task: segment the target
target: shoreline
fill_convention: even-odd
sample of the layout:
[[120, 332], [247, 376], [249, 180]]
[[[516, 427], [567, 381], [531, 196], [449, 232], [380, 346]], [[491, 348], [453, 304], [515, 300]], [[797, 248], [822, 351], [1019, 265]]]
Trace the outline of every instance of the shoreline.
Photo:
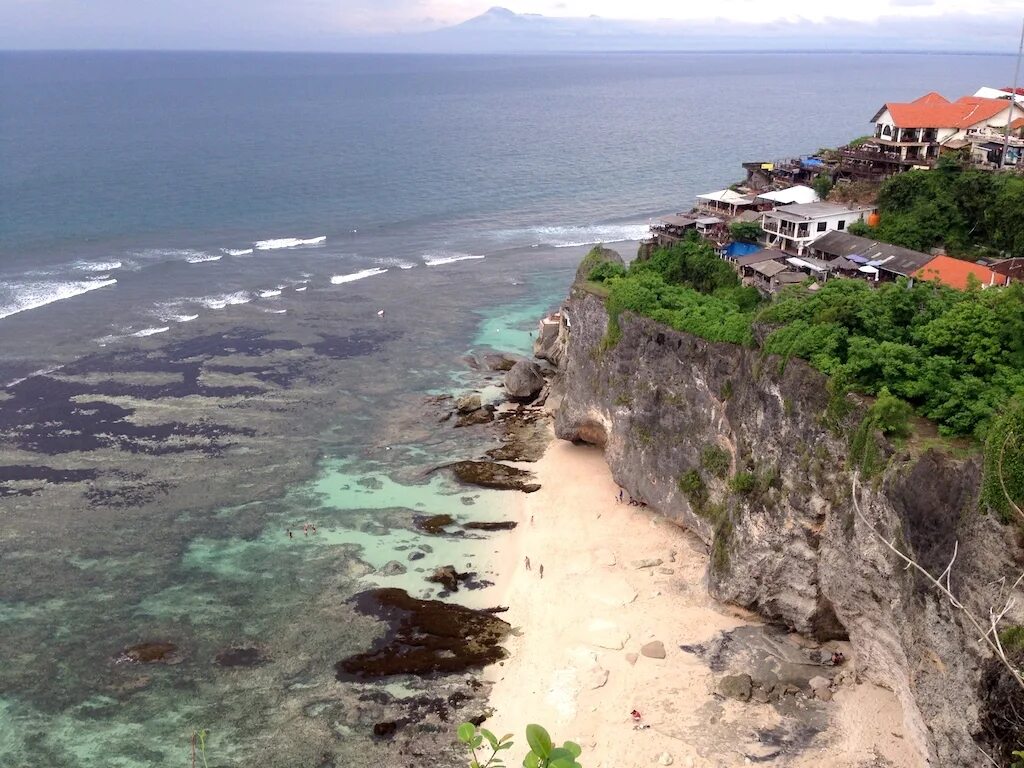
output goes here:
[[[722, 633], [771, 631], [749, 612], [717, 603], [708, 593], [704, 578], [709, 556], [700, 540], [646, 508], [616, 503], [617, 489], [600, 449], [571, 444], [553, 437], [543, 457], [533, 467], [542, 489], [518, 500], [518, 526], [504, 543], [512, 570], [495, 585], [515, 631], [507, 643], [510, 658], [484, 669], [483, 679], [491, 685], [487, 726], [497, 733], [512, 732], [516, 743], [512, 759], [522, 751], [525, 726], [532, 721], [547, 727], [555, 741], [574, 740], [583, 747], [582, 763], [589, 768], [623, 768], [661, 763], [706, 768], [750, 764], [801, 766], [861, 766], [870, 759], [883, 758], [896, 768], [918, 768], [922, 763], [903, 734], [902, 711], [894, 693], [864, 682], [840, 687], [831, 702], [795, 699], [795, 707], [728, 700], [716, 693], [720, 677], [743, 666], [740, 655], [709, 664], [693, 650], [712, 646]], [[651, 658], [640, 648], [661, 641], [665, 658]], [[634, 708], [643, 715], [639, 730], [629, 714]], [[797, 648], [802, 639], [787, 634], [783, 642]], [[783, 748], [769, 744], [772, 733]], [[645, 559], [663, 561], [647, 567]], [[848, 644], [838, 644], [849, 655]]]

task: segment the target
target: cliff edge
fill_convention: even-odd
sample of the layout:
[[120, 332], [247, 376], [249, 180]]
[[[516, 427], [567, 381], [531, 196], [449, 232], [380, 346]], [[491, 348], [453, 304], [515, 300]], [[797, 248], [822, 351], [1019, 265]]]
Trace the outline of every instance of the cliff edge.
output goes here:
[[[607, 342], [608, 315], [603, 299], [577, 284], [558, 314], [543, 320], [534, 352], [558, 365], [556, 431], [559, 438], [602, 445], [614, 479], [634, 497], [700, 536], [712, 554], [706, 582], [712, 595], [821, 640], [848, 637], [856, 650], [858, 673], [895, 691], [902, 701], [908, 733], [930, 766], [989, 765], [982, 753], [990, 718], [983, 681], [993, 666], [974, 630], [923, 578], [906, 569], [864, 520], [937, 575], [959, 547], [951, 584], [963, 599], [977, 605], [996, 604], [1020, 551], [1008, 528], [977, 511], [982, 460], [969, 452], [960, 458], [923, 446], [900, 449], [873, 435], [874, 471], [866, 474], [850, 458], [850, 438], [870, 407], [866, 400], [848, 395], [837, 409], [824, 376], [800, 360], [783, 361], [755, 349], [707, 341], [625, 312], [618, 320], [622, 335], [613, 346]], [[853, 502], [855, 472], [861, 479], [856, 491], [865, 520], [857, 516]]]

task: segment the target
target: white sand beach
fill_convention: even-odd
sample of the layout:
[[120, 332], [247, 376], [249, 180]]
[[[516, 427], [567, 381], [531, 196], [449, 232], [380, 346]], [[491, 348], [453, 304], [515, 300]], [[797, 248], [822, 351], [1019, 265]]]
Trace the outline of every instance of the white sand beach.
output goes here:
[[[486, 671], [494, 685], [490, 702], [495, 712], [486, 725], [496, 732], [513, 732], [519, 742], [509, 764], [517, 764], [526, 723], [537, 722], [548, 728], [557, 741], [568, 739], [581, 743], [585, 768], [625, 768], [663, 764], [712, 768], [757, 764], [779, 766], [866, 766], [879, 757], [898, 768], [917, 768], [922, 765], [903, 736], [902, 713], [896, 697], [889, 691], [865, 683], [840, 686], [829, 703], [787, 696], [793, 717], [780, 715], [775, 705], [729, 700], [715, 694], [719, 678], [733, 672], [728, 657], [714, 673], [705, 659], [680, 647], [710, 643], [721, 632], [752, 625], [754, 634], [762, 631], [755, 616], [716, 603], [708, 595], [703, 579], [708, 556], [701, 541], [646, 509], [616, 502], [617, 488], [599, 450], [555, 440], [535, 467], [543, 490], [520, 499], [519, 526], [508, 544], [518, 554], [502, 602], [511, 608], [505, 616], [517, 630], [509, 642], [510, 658]], [[653, 641], [663, 643], [664, 659], [641, 655], [641, 647]], [[801, 722], [817, 722], [822, 732], [798, 728]], [[805, 746], [801, 750], [780, 748], [794, 739]], [[646, 559], [661, 559], [661, 566], [639, 567]], [[638, 725], [629, 714], [635, 708], [643, 716]]]

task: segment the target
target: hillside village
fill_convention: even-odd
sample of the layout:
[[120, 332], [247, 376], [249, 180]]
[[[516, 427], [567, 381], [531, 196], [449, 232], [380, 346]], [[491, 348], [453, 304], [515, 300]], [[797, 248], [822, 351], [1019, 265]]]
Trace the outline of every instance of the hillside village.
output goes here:
[[692, 210], [660, 218], [641, 247], [641, 256], [696, 235], [713, 244], [719, 256], [732, 264], [744, 283], [770, 295], [791, 284], [810, 282], [811, 289], [833, 277], [859, 278], [873, 283], [901, 278], [934, 280], [962, 291], [975, 282], [983, 287], [1005, 285], [1024, 276], [1024, 255], [1004, 254], [1010, 258], [957, 259], [940, 247], [919, 251], [882, 241], [876, 230], [881, 220], [876, 198], [883, 183], [899, 174], [951, 164], [985, 172], [1024, 173], [1024, 90], [984, 88], [951, 102], [934, 91], [908, 103], [887, 102], [871, 117], [872, 133], [837, 149], [821, 150], [813, 156], [743, 164], [747, 179], [731, 187], [698, 195]]

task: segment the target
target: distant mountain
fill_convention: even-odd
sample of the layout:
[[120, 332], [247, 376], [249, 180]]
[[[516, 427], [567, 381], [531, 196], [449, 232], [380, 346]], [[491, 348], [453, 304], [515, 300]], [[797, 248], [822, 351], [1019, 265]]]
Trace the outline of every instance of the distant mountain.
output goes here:
[[494, 7], [482, 14], [458, 24], [424, 33], [378, 39], [379, 49], [427, 52], [468, 52], [750, 50], [848, 50], [1012, 52], [1015, 47], [1012, 20], [978, 16], [965, 16], [928, 19], [897, 17], [881, 18], [872, 23], [831, 20], [819, 23], [802, 19], [757, 25], [723, 20], [701, 21], [629, 21], [596, 17], [553, 17], [534, 14], [519, 14], [502, 7]]

